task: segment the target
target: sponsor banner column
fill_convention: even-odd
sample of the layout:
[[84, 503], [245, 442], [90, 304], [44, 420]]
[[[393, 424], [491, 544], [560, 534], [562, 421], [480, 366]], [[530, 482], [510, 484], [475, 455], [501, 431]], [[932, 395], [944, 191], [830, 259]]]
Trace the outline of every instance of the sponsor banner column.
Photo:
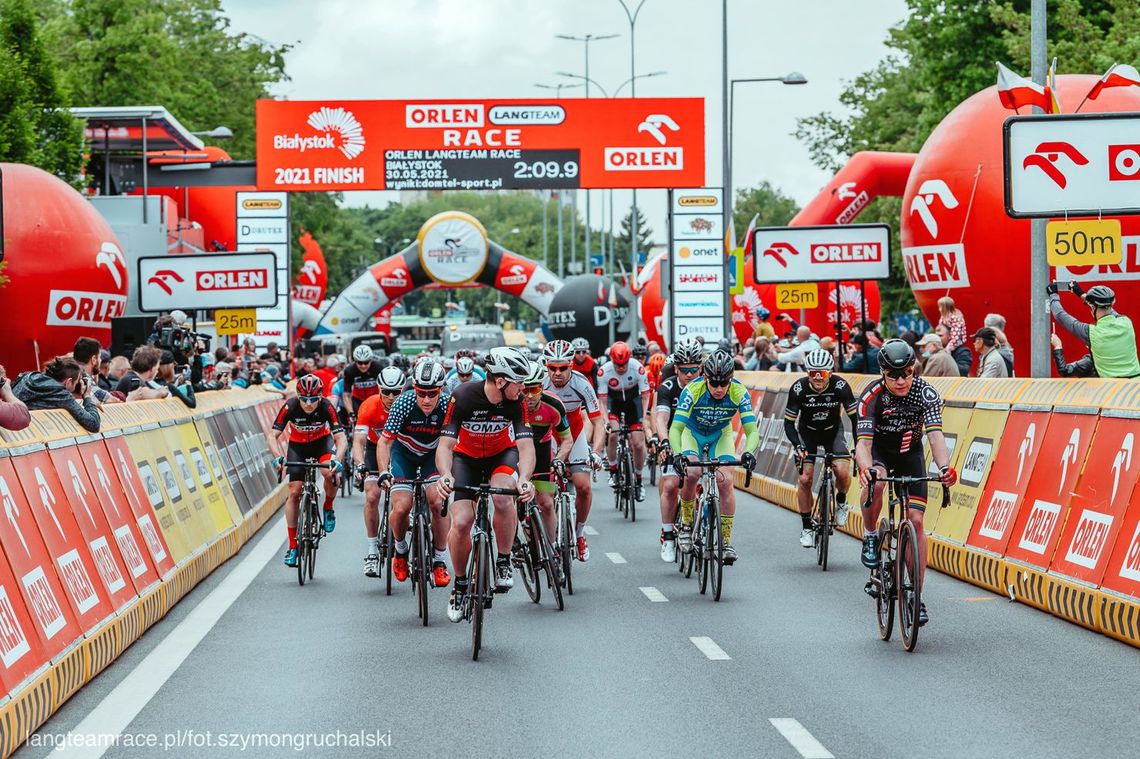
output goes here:
[[185, 536], [173, 517], [168, 518], [172, 526], [169, 531], [162, 526], [156, 507], [166, 509], [154, 479], [153, 468], [148, 465], [147, 471], [151, 472], [150, 482], [144, 482], [142, 469], [135, 464], [132, 454], [123, 435], [104, 438], [108, 454], [133, 514], [138, 531], [159, 575], [165, 578], [187, 554]]
[[[239, 507], [243, 514], [247, 514], [252, 508], [255, 503], [251, 497], [250, 489], [253, 483], [247, 482], [248, 473], [244, 466], [239, 467], [239, 462], [235, 462], [232, 454], [234, 449], [233, 439], [227, 426], [223, 425], [225, 414], [220, 413], [209, 417], [205, 420], [211, 438], [215, 442], [214, 456], [219, 457], [228, 480], [231, 484]], [[211, 449], [207, 448], [208, 456]]]
[[239, 339], [253, 337], [259, 350], [264, 350], [270, 341], [286, 346], [291, 340], [291, 270], [289, 205], [288, 192], [237, 192], [236, 196], [237, 248], [238, 252], [272, 252], [276, 257], [278, 300], [275, 308], [257, 308], [257, 333], [252, 335], [239, 335]]
[[723, 200], [721, 188], [703, 188], [694, 190], [673, 190], [670, 210], [671, 216], [670, 270], [672, 278], [669, 305], [672, 345], [685, 338], [703, 336], [707, 342], [714, 343], [725, 336], [725, 316], [727, 305], [724, 297], [726, 276], [725, 233], [723, 226]]

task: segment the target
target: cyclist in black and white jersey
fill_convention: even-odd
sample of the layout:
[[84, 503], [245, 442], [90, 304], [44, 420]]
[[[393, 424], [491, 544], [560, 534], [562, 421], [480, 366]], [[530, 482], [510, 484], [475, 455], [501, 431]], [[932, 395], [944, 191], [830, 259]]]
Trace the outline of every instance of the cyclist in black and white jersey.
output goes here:
[[609, 437], [607, 448], [611, 487], [617, 470], [616, 451], [618, 426], [624, 417], [624, 424], [631, 428], [630, 443], [632, 448], [636, 495], [638, 501], [644, 501], [644, 489], [642, 485], [642, 476], [646, 455], [645, 435], [642, 429], [642, 421], [647, 412], [649, 385], [646, 370], [640, 362], [632, 357], [632, 352], [627, 343], [618, 340], [610, 349], [609, 353], [611, 361], [598, 370], [598, 399], [605, 408], [608, 401]]
[[814, 548], [814, 532], [811, 516], [813, 496], [811, 491], [815, 461], [807, 457], [821, 447], [838, 457], [832, 465], [836, 480], [836, 525], [846, 525], [848, 510], [845, 494], [850, 485], [850, 453], [847, 446], [841, 418], [843, 411], [851, 418], [853, 430], [857, 420], [857, 405], [850, 385], [843, 379], [833, 374], [834, 359], [827, 350], [815, 350], [807, 353], [803, 359], [807, 374], [795, 382], [790, 389], [784, 417], [785, 434], [794, 447], [797, 461], [801, 468], [797, 486], [797, 502], [802, 523], [800, 543], [803, 548]]
[[[885, 475], [920, 477], [926, 476], [922, 439], [924, 433], [930, 442], [933, 461], [940, 471], [942, 484], [948, 487], [957, 482], [957, 473], [949, 466], [950, 456], [942, 430], [942, 400], [935, 388], [923, 379], [914, 377], [915, 354], [910, 345], [898, 338], [883, 343], [878, 360], [883, 375], [868, 386], [859, 399], [855, 457], [865, 501], [872, 466]], [[862, 564], [873, 569], [878, 562], [879, 545], [877, 526], [885, 483], [876, 483], [871, 505], [862, 511], [865, 528], [862, 555]], [[917, 530], [920, 558], [920, 576], [924, 578], [927, 559], [927, 541], [923, 526], [923, 518], [927, 501], [927, 482], [910, 484], [908, 516]], [[926, 608], [922, 603], [918, 624], [925, 625], [928, 619]]]

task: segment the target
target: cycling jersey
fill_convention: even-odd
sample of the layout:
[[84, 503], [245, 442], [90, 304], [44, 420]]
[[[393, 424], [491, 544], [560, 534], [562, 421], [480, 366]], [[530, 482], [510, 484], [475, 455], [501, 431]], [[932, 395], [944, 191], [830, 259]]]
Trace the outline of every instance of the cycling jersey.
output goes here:
[[572, 371], [569, 381], [562, 387], [556, 387], [548, 375], [544, 383], [544, 389], [556, 397], [562, 402], [568, 416], [573, 437], [577, 440], [584, 427], [584, 419], [583, 414], [593, 420], [601, 414], [599, 400], [592, 385], [587, 377], [576, 371]]
[[549, 443], [555, 437], [552, 430], [557, 430], [559, 438], [564, 437], [571, 432], [568, 416], [563, 403], [558, 397], [548, 391], [543, 393], [537, 409], [529, 414], [529, 422], [537, 443]]
[[[454, 368], [446, 375], [445, 382], [445, 388], [449, 393], [464, 382], [460, 378], [458, 373]], [[477, 366], [473, 368], [472, 376], [466, 381], [484, 381], [486, 377], [485, 371]]]
[[375, 445], [384, 429], [389, 416], [390, 411], [384, 407], [381, 395], [373, 395], [365, 400], [357, 408], [355, 431], [360, 432], [367, 432], [368, 442]]
[[343, 432], [343, 428], [331, 403], [326, 399], [322, 398], [311, 413], [304, 410], [298, 398], [292, 398], [282, 406], [273, 425], [274, 430], [281, 432], [289, 425], [289, 444], [314, 442], [324, 437]]
[[396, 399], [388, 413], [382, 434], [385, 439], [397, 441], [413, 455], [422, 456], [430, 453], [436, 449], [446, 412], [452, 397], [446, 392], [442, 392], [434, 410], [429, 414], [424, 414], [416, 401], [415, 390], [405, 392]]
[[936, 389], [922, 378], [914, 378], [907, 395], [899, 397], [888, 390], [883, 379], [879, 378], [870, 384], [859, 399], [856, 432], [856, 440], [872, 439], [877, 448], [905, 453], [920, 442], [924, 432], [942, 431], [942, 401]]
[[593, 357], [587, 355], [585, 361], [578, 362], [578, 355], [576, 354], [571, 365], [572, 370], [580, 373], [588, 380], [595, 392], [597, 391], [597, 362]]
[[[704, 379], [700, 378], [692, 381], [682, 390], [670, 430], [670, 445], [673, 450], [682, 452], [696, 450], [683, 442], [683, 433], [688, 432], [698, 443], [707, 442], [718, 437], [728, 437], [731, 430], [731, 420], [738, 412], [746, 437], [745, 451], [753, 452], [759, 443], [759, 435], [750, 396], [746, 388], [736, 379], [731, 380], [725, 396], [719, 400], [712, 397]], [[724, 456], [723, 451], [718, 450], [718, 456]]]
[[669, 411], [669, 417], [668, 424], [671, 425], [674, 421], [677, 405], [683, 389], [678, 378], [674, 376], [663, 380], [657, 390], [655, 411], [660, 412]]
[[378, 379], [383, 367], [374, 359], [367, 370], [361, 371], [354, 362], [343, 371], [343, 382], [344, 392], [348, 394], [354, 399], [354, 403], [358, 404], [363, 400], [379, 393]]
[[485, 383], [464, 383], [457, 388], [445, 415], [441, 434], [458, 440], [455, 452], [474, 458], [490, 458], [508, 449], [515, 448], [517, 439], [529, 439], [533, 437], [529, 424], [529, 418], [522, 398], [516, 401], [504, 400], [497, 404], [490, 402], [485, 391]]
[[641, 395], [649, 392], [649, 387], [646, 370], [638, 360], [631, 358], [624, 371], [618, 372], [613, 362], [608, 363], [598, 371], [598, 391], [599, 398], [608, 397], [611, 403], [620, 402], [628, 402], [636, 399]]
[[802, 377], [793, 384], [790, 390], [784, 417], [784, 425], [787, 438], [795, 446], [801, 445], [801, 433], [816, 440], [833, 439], [837, 430], [841, 429], [841, 410], [845, 410], [855, 426], [857, 418], [857, 404], [850, 386], [847, 381], [833, 374], [824, 390], [820, 392], [813, 390], [807, 377]]

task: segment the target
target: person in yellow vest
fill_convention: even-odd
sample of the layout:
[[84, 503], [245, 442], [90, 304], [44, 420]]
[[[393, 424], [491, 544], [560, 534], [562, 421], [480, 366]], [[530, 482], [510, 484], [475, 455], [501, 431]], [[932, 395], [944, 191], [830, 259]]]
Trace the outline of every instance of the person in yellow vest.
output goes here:
[[1089, 345], [1094, 363], [1099, 376], [1107, 378], [1129, 378], [1140, 377], [1140, 363], [1138, 359], [1135, 331], [1130, 318], [1120, 314], [1113, 308], [1116, 293], [1105, 285], [1095, 285], [1086, 292], [1076, 282], [1068, 283], [1069, 290], [1079, 296], [1089, 308], [1093, 319], [1092, 323], [1080, 322], [1061, 307], [1057, 283], [1050, 283], [1046, 288], [1050, 312], [1059, 325]]
[[770, 312], [767, 308], [762, 307], [757, 310], [757, 315], [760, 320], [754, 331], [754, 337], [765, 337], [774, 342], [775, 332], [773, 325], [769, 322]]

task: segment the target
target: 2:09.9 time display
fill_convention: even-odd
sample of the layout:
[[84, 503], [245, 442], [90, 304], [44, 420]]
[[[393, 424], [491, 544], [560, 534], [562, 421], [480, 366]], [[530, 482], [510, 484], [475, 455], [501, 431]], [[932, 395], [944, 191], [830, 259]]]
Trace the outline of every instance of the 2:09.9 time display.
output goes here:
[[517, 179], [557, 179], [561, 178], [576, 179], [579, 171], [577, 159], [562, 161], [552, 160], [522, 161], [514, 161], [514, 172], [513, 176]]

